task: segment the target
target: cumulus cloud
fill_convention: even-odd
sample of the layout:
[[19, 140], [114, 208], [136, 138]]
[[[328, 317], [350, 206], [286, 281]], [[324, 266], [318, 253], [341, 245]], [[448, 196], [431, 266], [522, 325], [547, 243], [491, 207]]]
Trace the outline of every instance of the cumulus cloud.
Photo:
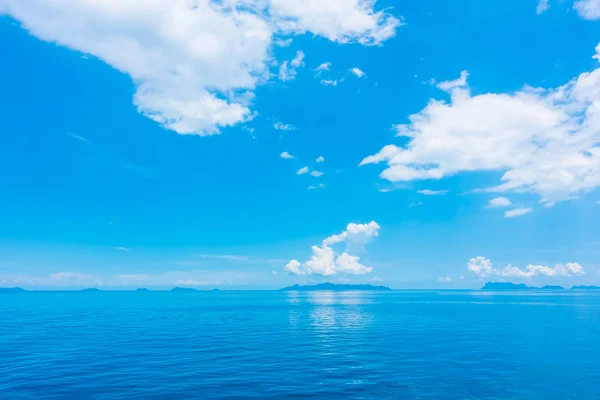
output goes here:
[[350, 69], [350, 72], [358, 78], [361, 78], [365, 76], [365, 72], [360, 69], [356, 67]]
[[322, 189], [326, 187], [325, 186], [323, 183], [321, 183], [317, 185], [312, 185], [308, 187], [308, 190]]
[[376, 154], [365, 158], [359, 165], [387, 162], [387, 167], [379, 176], [393, 182], [440, 179], [462, 172], [485, 171], [504, 171], [499, 185], [480, 189], [491, 192], [532, 192], [538, 194], [543, 202], [554, 202], [570, 199], [600, 186], [600, 69], [582, 73], [561, 87], [547, 89], [526, 87], [519, 92], [507, 94], [499, 93], [471, 94], [467, 82], [468, 73], [464, 70], [458, 80], [441, 82], [437, 86], [450, 94], [450, 101], [432, 99], [422, 111], [409, 117], [410, 124], [396, 126], [398, 135], [408, 139], [406, 146], [387, 145]]
[[543, 13], [544, 12], [549, 9], [549, 0], [539, 0], [538, 4], [536, 8], [536, 13], [539, 14]]
[[300, 175], [305, 174], [309, 172], [309, 168], [306, 166], [304, 167], [303, 167], [298, 170], [297, 171], [297, 175]]
[[444, 277], [438, 277], [437, 280], [438, 282], [443, 283], [451, 282], [453, 280], [449, 277], [448, 276]]
[[319, 177], [323, 175], [324, 173], [320, 171], [315, 170], [311, 172], [310, 175], [314, 177]]
[[319, 156], [316, 160], [317, 163], [323, 163], [325, 160], [323, 156]]
[[282, 158], [287, 159], [291, 159], [295, 158], [295, 157], [286, 151], [285, 151], [280, 154], [281, 159]]
[[574, 3], [574, 8], [582, 19], [591, 20], [595, 20], [600, 19], [600, 0], [579, 0]]
[[304, 66], [304, 62], [303, 61], [304, 57], [304, 53], [301, 51], [297, 51], [296, 56], [288, 64], [288, 61], [284, 61], [281, 65], [279, 71], [278, 77], [280, 80], [287, 81], [295, 79], [297, 72], [297, 68]]
[[[386, 10], [375, 10], [375, 1], [356, 0], [324, 1], [267, 0], [252, 2], [245, 0], [214, 1], [210, 0], [28, 0], [0, 0], [0, 14], [5, 13], [16, 19], [34, 36], [96, 57], [131, 77], [136, 86], [133, 101], [139, 112], [178, 134], [209, 135], [219, 133], [219, 129], [252, 119], [251, 102], [256, 86], [267, 81], [271, 75], [268, 65], [272, 62], [272, 45], [288, 45], [290, 36], [306, 33], [340, 43], [359, 43], [365, 45], [377, 45], [394, 36], [401, 22]], [[286, 63], [282, 77], [291, 77], [292, 62]]]
[[553, 267], [529, 264], [523, 269], [509, 264], [502, 268], [498, 269], [493, 267], [491, 260], [479, 255], [469, 260], [467, 264], [467, 269], [472, 272], [481, 277], [488, 277], [492, 276], [512, 278], [527, 278], [539, 276], [551, 277], [560, 276], [579, 276], [585, 274], [584, 268], [580, 264], [572, 262], [564, 264], [557, 264]]
[[443, 195], [448, 193], [450, 191], [446, 190], [433, 190], [426, 189], [422, 190], [418, 190], [417, 192], [424, 195], [428, 196]]
[[[362, 224], [350, 223], [342, 233], [325, 238], [319, 246], [311, 246], [312, 255], [309, 261], [302, 263], [296, 260], [292, 260], [285, 266], [285, 270], [294, 275], [321, 275], [325, 276], [334, 275], [338, 273], [357, 275], [365, 274], [371, 272], [372, 268], [364, 265], [360, 263], [360, 257], [349, 253], [359, 251], [373, 238], [378, 236], [380, 228], [378, 224], [373, 221], [367, 224]], [[346, 247], [345, 251], [338, 255], [332, 247], [345, 242]]]
[[522, 216], [527, 214], [531, 212], [533, 208], [516, 208], [509, 210], [505, 211], [504, 216], [506, 218], [512, 218]]
[[509, 207], [512, 203], [511, 202], [508, 198], [504, 197], [498, 197], [491, 199], [488, 204], [488, 207], [493, 208]]

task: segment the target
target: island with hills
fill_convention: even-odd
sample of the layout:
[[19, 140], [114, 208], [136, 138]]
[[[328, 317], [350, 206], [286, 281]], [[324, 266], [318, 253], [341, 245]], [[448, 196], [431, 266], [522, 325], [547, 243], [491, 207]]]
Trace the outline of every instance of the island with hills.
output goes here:
[[[480, 290], [492, 291], [513, 290], [567, 290], [561, 286], [552, 285], [548, 285], [541, 287], [528, 286], [524, 284], [517, 284], [509, 282], [487, 282]], [[579, 286], [574, 286], [569, 290], [600, 290], [600, 287], [594, 286], [589, 286], [581, 285]]]
[[280, 289], [280, 290], [285, 291], [386, 291], [393, 290], [388, 287], [384, 286], [376, 286], [368, 284], [335, 284], [327, 282], [314, 285], [300, 285], [298, 284]]

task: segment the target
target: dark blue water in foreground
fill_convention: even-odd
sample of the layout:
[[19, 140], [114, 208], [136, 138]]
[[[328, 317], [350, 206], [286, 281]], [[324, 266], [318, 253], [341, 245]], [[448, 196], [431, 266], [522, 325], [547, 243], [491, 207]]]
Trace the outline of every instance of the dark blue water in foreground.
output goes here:
[[517, 293], [451, 292], [407, 292], [311, 292], [307, 293], [263, 292], [137, 293], [133, 292], [0, 294], [0, 399], [154, 399], [268, 398], [511, 399], [600, 399], [600, 292], [527, 292]]

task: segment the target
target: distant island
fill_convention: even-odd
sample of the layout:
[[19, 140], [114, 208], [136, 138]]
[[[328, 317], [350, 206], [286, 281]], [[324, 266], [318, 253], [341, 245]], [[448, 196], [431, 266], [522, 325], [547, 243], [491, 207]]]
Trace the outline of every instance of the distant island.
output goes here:
[[574, 286], [570, 289], [575, 290], [600, 290], [600, 287], [598, 286], [592, 286], [581, 285], [577, 286]]
[[87, 289], [82, 289], [81, 292], [100, 292], [101, 290], [97, 288], [85, 288]]
[[[543, 287], [536, 287], [528, 286], [524, 284], [516, 284], [508, 282], [488, 282], [480, 289], [483, 290], [495, 291], [506, 290], [564, 290], [564, 287], [558, 286], [547, 285]], [[577, 287], [573, 287], [574, 290]]]
[[15, 287], [11, 288], [0, 288], [0, 293], [17, 293], [26, 292], [26, 290], [22, 288], [18, 287]]
[[173, 287], [175, 288], [171, 289], [171, 292], [186, 293], [199, 292], [200, 290], [193, 288]]
[[393, 290], [388, 287], [382, 286], [375, 286], [368, 284], [335, 284], [327, 282], [328, 283], [322, 283], [315, 285], [302, 285], [296, 284], [292, 286], [279, 289], [285, 291], [384, 291]]
[[150, 290], [146, 288], [139, 288], [134, 291], [138, 292], [149, 292]]

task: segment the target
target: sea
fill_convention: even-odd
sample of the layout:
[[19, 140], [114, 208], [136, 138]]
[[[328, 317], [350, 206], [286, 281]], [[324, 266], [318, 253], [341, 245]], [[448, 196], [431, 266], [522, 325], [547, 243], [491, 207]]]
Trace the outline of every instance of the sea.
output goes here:
[[600, 399], [600, 291], [532, 291], [508, 292], [462, 291], [296, 292], [291, 291], [119, 292], [33, 292], [0, 294], [0, 399], [415, 399], [460, 399], [533, 400]]

